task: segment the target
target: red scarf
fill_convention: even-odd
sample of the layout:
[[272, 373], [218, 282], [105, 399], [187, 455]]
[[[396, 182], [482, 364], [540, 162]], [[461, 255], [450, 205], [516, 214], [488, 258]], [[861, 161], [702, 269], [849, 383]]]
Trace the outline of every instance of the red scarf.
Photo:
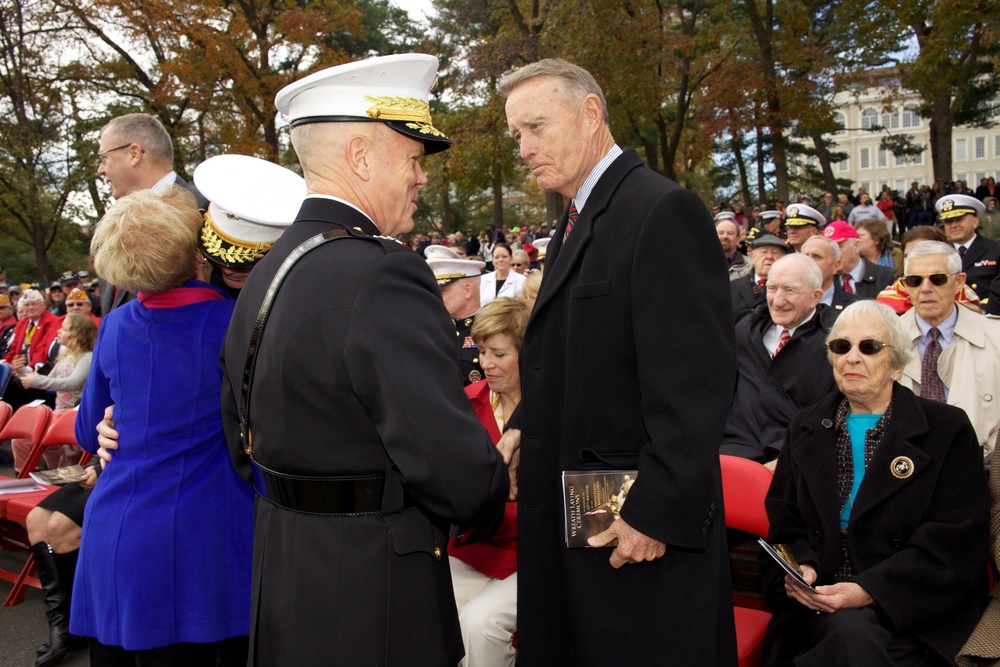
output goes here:
[[214, 300], [225, 300], [227, 296], [213, 288], [198, 281], [188, 281], [184, 285], [161, 292], [155, 293], [141, 291], [137, 292], [137, 299], [145, 308], [172, 308], [184, 306], [200, 302]]

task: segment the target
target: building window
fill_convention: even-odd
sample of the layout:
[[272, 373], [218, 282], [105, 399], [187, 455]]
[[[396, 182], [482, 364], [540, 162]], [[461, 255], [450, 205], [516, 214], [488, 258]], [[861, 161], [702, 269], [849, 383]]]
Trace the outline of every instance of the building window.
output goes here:
[[974, 137], [974, 158], [978, 160], [982, 159], [986, 159], [986, 137]]
[[877, 125], [878, 113], [875, 108], [867, 108], [862, 111], [861, 120], [861, 125], [862, 129], [867, 130]]
[[[868, 192], [870, 196], [872, 193], [871, 187], [871, 183], [868, 181], [863, 181], [859, 183], [859, 188], [864, 187], [866, 191], [867, 192]], [[874, 203], [874, 198], [873, 201]]]
[[994, 138], [994, 158], [1000, 158], [1000, 135], [996, 135]]
[[883, 168], [887, 167], [888, 161], [888, 151], [883, 148], [877, 148], [877, 165], [879, 168]]
[[897, 178], [895, 181], [894, 189], [901, 194], [905, 192], [906, 188], [905, 178]]
[[833, 116], [833, 120], [835, 124], [840, 128], [831, 133], [834, 135], [840, 135], [845, 134], [846, 119], [843, 113], [839, 112], [835, 112]]
[[954, 178], [955, 178], [956, 181], [961, 180], [964, 184], [967, 180], [967, 176], [965, 172], [961, 172], [956, 174]]
[[838, 172], [844, 172], [848, 171], [849, 167], [849, 158], [846, 158], [838, 162]]
[[967, 139], [963, 138], [955, 139], [955, 149], [954, 160], [959, 161], [968, 161], [967, 146]]
[[904, 166], [906, 162], [906, 156], [902, 155], [894, 155], [894, 162], [895, 166]]
[[909, 103], [904, 106], [902, 123], [904, 128], [914, 128], [920, 126], [921, 119], [917, 111], [917, 105], [913, 103]]
[[870, 148], [861, 148], [859, 153], [860, 163], [859, 169], [870, 169]]
[[884, 111], [881, 116], [882, 120], [881, 124], [883, 128], [892, 129], [899, 129], [899, 116], [897, 111], [893, 109]]
[[[926, 149], [918, 153], [913, 157], [913, 162], [915, 165], [919, 165], [923, 164], [923, 156]], [[921, 147], [924, 148], [926, 147]]]

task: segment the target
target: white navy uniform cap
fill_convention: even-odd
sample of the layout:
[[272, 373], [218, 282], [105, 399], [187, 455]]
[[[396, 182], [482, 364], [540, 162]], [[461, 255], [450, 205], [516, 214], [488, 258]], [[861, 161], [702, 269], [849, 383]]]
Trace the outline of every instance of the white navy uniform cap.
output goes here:
[[426, 155], [442, 151], [451, 146], [451, 141], [432, 124], [428, 98], [437, 78], [438, 58], [427, 54], [409, 53], [377, 57], [324, 69], [289, 85], [278, 92], [275, 99], [277, 110], [287, 118], [292, 127], [308, 123], [335, 122], [380, 121], [397, 131], [424, 143]]
[[827, 222], [826, 218], [820, 212], [814, 208], [805, 204], [797, 203], [787, 207], [785, 211], [785, 223], [786, 227], [791, 227], [811, 225], [815, 225], [821, 227], [825, 226]]
[[270, 249], [271, 245], [294, 220], [306, 195], [306, 185], [304, 179], [293, 171], [264, 160], [248, 156], [231, 154], [211, 157], [195, 169], [194, 180], [196, 187], [210, 202], [199, 237], [199, 245], [203, 253], [213, 261], [229, 268], [251, 268]]
[[545, 257], [547, 252], [547, 247], [551, 241], [551, 237], [546, 236], [535, 239], [532, 244], [538, 252], [537, 259], [540, 261], [546, 258]]
[[781, 217], [781, 212], [773, 210], [768, 210], [760, 212], [759, 217], [763, 220], [769, 220]]
[[721, 211], [713, 216], [716, 223], [725, 220], [731, 220], [735, 221], [736, 217], [735, 213], [731, 211]]
[[941, 197], [936, 203], [935, 207], [941, 220], [946, 220], [956, 218], [970, 214], [978, 216], [985, 212], [985, 205], [977, 198], [965, 195], [956, 194], [952, 194]]

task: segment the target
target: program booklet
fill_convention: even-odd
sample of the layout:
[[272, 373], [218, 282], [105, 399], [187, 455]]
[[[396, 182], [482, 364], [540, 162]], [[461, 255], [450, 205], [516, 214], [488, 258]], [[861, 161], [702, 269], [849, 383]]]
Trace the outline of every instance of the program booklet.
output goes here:
[[62, 485], [79, 481], [84, 477], [84, 468], [80, 465], [72, 465], [64, 467], [38, 472], [34, 472], [30, 473], [31, 478], [37, 482], [44, 484], [55, 485]]
[[783, 544], [770, 545], [764, 538], [758, 538], [758, 542], [766, 553], [772, 557], [779, 565], [801, 585], [811, 590], [814, 590], [812, 585], [808, 584], [803, 577], [801, 569], [796, 560]]
[[40, 486], [35, 480], [29, 478], [17, 479], [4, 477], [0, 477], [0, 495], [26, 493], [44, 490], [44, 487]]
[[[604, 531], [619, 517], [619, 512], [624, 504], [629, 490], [637, 476], [637, 470], [600, 470], [596, 471], [564, 471], [562, 477], [564, 498], [565, 532], [566, 545], [570, 548], [588, 547], [587, 539]], [[606, 546], [615, 546], [614, 542]]]

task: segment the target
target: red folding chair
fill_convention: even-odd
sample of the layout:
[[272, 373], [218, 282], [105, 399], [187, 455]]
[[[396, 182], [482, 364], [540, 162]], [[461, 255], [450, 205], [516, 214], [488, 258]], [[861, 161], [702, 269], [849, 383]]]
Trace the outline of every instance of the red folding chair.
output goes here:
[[[764, 501], [773, 476], [769, 470], [759, 463], [746, 459], [720, 454], [724, 504], [727, 527], [753, 534], [759, 537], [767, 537], [769, 524], [764, 505]], [[763, 610], [739, 606], [734, 606], [739, 663], [740, 667], [756, 667], [760, 662], [763, 637], [771, 615]]]
[[48, 426], [53, 411], [47, 405], [43, 404], [37, 406], [25, 405], [18, 409], [0, 431], [0, 441], [8, 439], [20, 438], [29, 440], [32, 445], [32, 449], [16, 477], [21, 478], [27, 478], [35, 469], [42, 455], [43, 449], [41, 442]]

